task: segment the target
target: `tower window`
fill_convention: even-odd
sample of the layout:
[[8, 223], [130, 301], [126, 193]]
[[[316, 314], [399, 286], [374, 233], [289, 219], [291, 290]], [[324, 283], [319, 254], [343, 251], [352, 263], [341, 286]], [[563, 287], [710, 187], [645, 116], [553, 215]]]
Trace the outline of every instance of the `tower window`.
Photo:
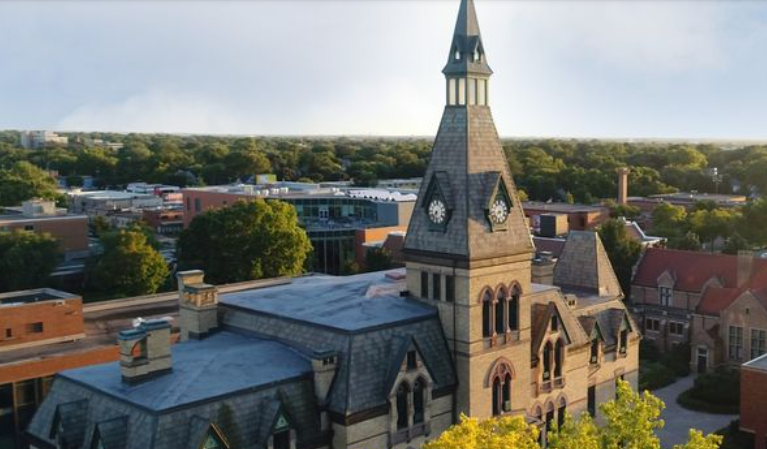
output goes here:
[[506, 296], [505, 292], [502, 288], [498, 293], [496, 297], [495, 312], [495, 328], [496, 334], [505, 334], [507, 321], [505, 317], [506, 301]]
[[520, 293], [518, 287], [514, 286], [511, 297], [509, 301], [509, 326], [510, 330], [515, 331], [519, 329], [519, 303]]
[[459, 50], [457, 48], [454, 53], [454, 58], [457, 62], [458, 61], [461, 59], [461, 54]]
[[492, 310], [493, 312], [492, 296], [490, 292], [486, 291], [483, 296], [482, 303], [482, 315], [483, 337], [487, 338], [492, 336], [493, 329], [492, 324]]
[[481, 54], [479, 51], [479, 49], [476, 49], [474, 53], [474, 62], [481, 62]]
[[429, 277], [427, 272], [421, 272], [421, 295], [420, 293], [421, 298], [428, 298], [428, 285]]
[[445, 279], [446, 289], [446, 298], [445, 298], [447, 302], [451, 302], [455, 301], [455, 277], [451, 275], [447, 275]]
[[436, 300], [440, 300], [441, 298], [441, 275], [436, 273], [432, 275], [432, 284], [433, 282], [432, 291], [432, 298]]

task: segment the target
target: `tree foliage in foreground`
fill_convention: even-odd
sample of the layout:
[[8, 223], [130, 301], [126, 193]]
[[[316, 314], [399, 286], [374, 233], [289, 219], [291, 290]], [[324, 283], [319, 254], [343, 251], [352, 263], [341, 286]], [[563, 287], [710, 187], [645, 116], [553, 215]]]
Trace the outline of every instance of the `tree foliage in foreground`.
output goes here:
[[[665, 406], [661, 400], [646, 391], [640, 394], [631, 389], [627, 382], [619, 380], [617, 399], [600, 405], [600, 409], [605, 418], [605, 424], [599, 427], [586, 412], [577, 419], [567, 416], [561, 429], [550, 431], [548, 438], [549, 449], [660, 449], [660, 441], [655, 432], [665, 426], [660, 416]], [[541, 449], [538, 440], [538, 429], [534, 426], [526, 423], [522, 416], [493, 418], [482, 421], [462, 416], [462, 421], [445, 432], [438, 438], [424, 445], [424, 449]], [[691, 429], [686, 444], [674, 446], [674, 449], [718, 449], [723, 439], [720, 435], [712, 435], [704, 436], [701, 432]]]
[[100, 237], [104, 250], [102, 254], [88, 263], [86, 276], [89, 290], [103, 293], [113, 297], [121, 297], [142, 295], [156, 293], [165, 282], [169, 274], [169, 268], [164, 258], [149, 242], [146, 235], [139, 229], [130, 229], [104, 233]]
[[237, 282], [272, 277], [297, 275], [303, 271], [304, 262], [312, 247], [306, 233], [298, 224], [295, 209], [285, 202], [257, 200], [253, 201], [239, 201], [229, 207], [208, 211], [196, 217], [187, 229], [182, 232], [178, 244], [178, 258], [181, 269], [203, 269], [209, 282], [217, 284]]
[[58, 263], [59, 255], [59, 245], [56, 239], [47, 234], [38, 234], [27, 231], [17, 230], [12, 232], [0, 232], [0, 292], [20, 290], [44, 287], [46, 281]]

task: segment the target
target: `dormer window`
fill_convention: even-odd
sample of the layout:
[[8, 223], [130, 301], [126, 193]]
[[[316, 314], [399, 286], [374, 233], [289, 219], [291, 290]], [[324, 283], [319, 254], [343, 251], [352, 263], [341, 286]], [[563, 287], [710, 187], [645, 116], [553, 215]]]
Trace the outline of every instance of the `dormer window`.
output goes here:
[[551, 317], [551, 322], [550, 324], [551, 332], [557, 332], [559, 327], [558, 315], [554, 314]]
[[461, 54], [459, 50], [457, 48], [454, 53], [454, 57], [455, 61], [459, 61], [461, 58]]
[[416, 370], [417, 368], [417, 357], [415, 349], [407, 352], [407, 363], [406, 361], [407, 370]]
[[590, 347], [590, 364], [594, 365], [598, 363], [599, 351], [599, 339], [595, 337], [595, 338], [592, 339]]
[[673, 291], [671, 287], [659, 287], [659, 295], [660, 305], [664, 307], [673, 307]]
[[474, 62], [481, 62], [481, 54], [479, 50], [480, 49], [476, 49], [474, 53]]

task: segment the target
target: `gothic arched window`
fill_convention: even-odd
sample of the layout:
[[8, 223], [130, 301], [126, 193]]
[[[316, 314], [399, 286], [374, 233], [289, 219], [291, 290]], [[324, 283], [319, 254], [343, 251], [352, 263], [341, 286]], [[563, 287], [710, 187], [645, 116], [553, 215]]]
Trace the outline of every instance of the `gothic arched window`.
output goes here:
[[489, 291], [485, 291], [482, 298], [482, 319], [483, 337], [487, 338], [492, 336], [493, 329], [492, 322], [493, 317], [492, 316], [493, 308], [492, 299], [492, 295]]
[[495, 311], [495, 330], [496, 334], [506, 334], [506, 320], [505, 316], [506, 302], [506, 292], [502, 287], [498, 292], [496, 296]]
[[520, 292], [519, 287], [515, 285], [512, 289], [512, 292], [509, 301], [509, 310], [508, 314], [509, 320], [509, 329], [513, 331], [519, 330], [519, 308]]
[[547, 342], [544, 347], [542, 356], [543, 360], [542, 359], [543, 365], [543, 380], [549, 380], [551, 376], [551, 364], [552, 350], [552, 346], [551, 342]]
[[561, 398], [559, 402], [558, 417], [558, 428], [561, 428], [563, 425], [565, 420], [566, 410], [566, 402], [565, 398]]
[[409, 387], [406, 382], [402, 382], [398, 388], [396, 396], [397, 418], [397, 429], [400, 430], [408, 427], [408, 405]]
[[507, 373], [505, 377], [503, 385], [502, 398], [503, 401], [502, 408], [504, 412], [511, 412], [511, 385], [512, 379], [510, 373]]
[[501, 380], [498, 376], [493, 380], [492, 393], [492, 398], [493, 402], [492, 407], [492, 412], [493, 416], [499, 416], [501, 413], [501, 396], [502, 392]]
[[413, 422], [416, 424], [423, 423], [425, 415], [425, 395], [426, 391], [424, 379], [419, 378], [415, 383], [413, 389], [413, 393], [414, 415]]
[[554, 357], [554, 377], [559, 379], [562, 375], [562, 368], [564, 356], [564, 343], [561, 339], [556, 342]]

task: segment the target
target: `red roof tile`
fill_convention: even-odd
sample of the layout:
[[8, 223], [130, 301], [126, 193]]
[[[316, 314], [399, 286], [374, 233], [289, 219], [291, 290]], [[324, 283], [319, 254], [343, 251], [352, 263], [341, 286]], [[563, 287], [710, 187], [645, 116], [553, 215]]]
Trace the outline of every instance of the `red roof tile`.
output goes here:
[[[633, 280], [634, 285], [653, 287], [657, 286], [657, 280], [667, 269], [676, 279], [675, 290], [691, 292], [700, 292], [707, 281], [714, 277], [719, 277], [722, 281], [725, 288], [731, 289], [737, 287], [737, 256], [693, 251], [685, 251], [655, 248], [650, 248], [644, 254]], [[753, 262], [753, 273], [761, 277], [762, 273], [767, 272], [767, 260], [755, 258]], [[752, 279], [752, 283], [756, 280]]]

